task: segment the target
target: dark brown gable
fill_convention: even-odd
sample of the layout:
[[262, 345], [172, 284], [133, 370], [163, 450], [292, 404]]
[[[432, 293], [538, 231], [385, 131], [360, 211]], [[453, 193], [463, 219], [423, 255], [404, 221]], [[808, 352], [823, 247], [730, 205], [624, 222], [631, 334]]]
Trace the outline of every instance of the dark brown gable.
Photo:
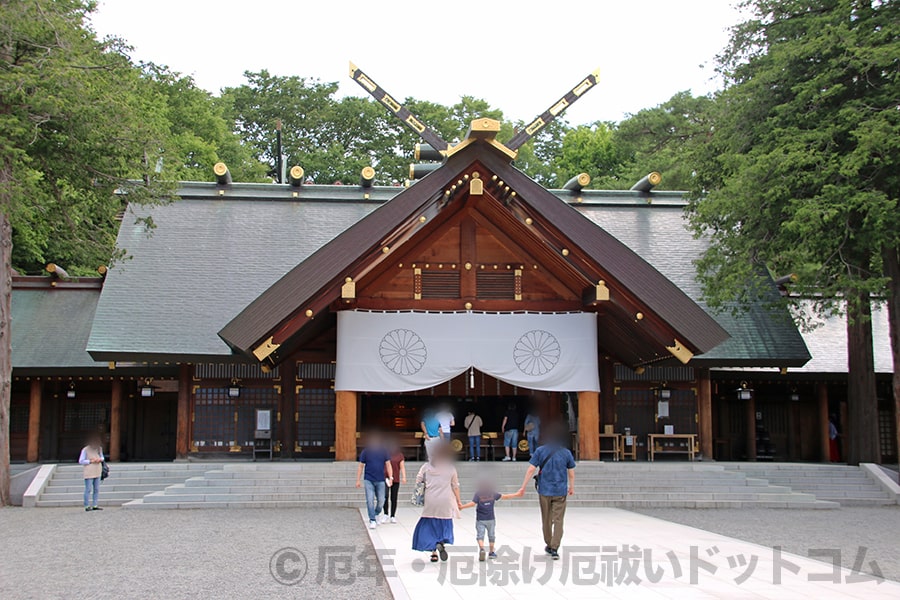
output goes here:
[[331, 323], [329, 315], [343, 308], [466, 310], [580, 310], [601, 312], [599, 339], [604, 352], [632, 366], [675, 357], [685, 360], [708, 350], [727, 338], [727, 334], [682, 291], [621, 243], [510, 165], [508, 152], [491, 141], [466, 141], [440, 168], [338, 236], [272, 286], [219, 333], [234, 350], [275, 364], [301, 345], [314, 329], [320, 331]]

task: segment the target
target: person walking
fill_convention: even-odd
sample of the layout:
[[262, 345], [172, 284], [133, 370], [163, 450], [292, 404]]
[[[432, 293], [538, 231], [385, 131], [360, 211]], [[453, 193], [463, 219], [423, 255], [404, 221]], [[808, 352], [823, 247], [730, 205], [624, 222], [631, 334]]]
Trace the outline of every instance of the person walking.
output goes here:
[[471, 408], [464, 420], [464, 425], [467, 431], [469, 446], [469, 461], [480, 461], [481, 449], [481, 429], [483, 422], [480, 416]]
[[[462, 505], [461, 509], [476, 507], [476, 541], [479, 547], [479, 561], [484, 562], [486, 557], [492, 559], [498, 558], [495, 552], [496, 532], [495, 505], [497, 501], [520, 497], [525, 493], [521, 490], [511, 494], [502, 494], [498, 492], [493, 479], [487, 476], [482, 476], [477, 483], [476, 491], [471, 501]], [[485, 553], [484, 540], [486, 534], [488, 538], [489, 548], [489, 554]]]
[[[92, 511], [103, 510], [98, 506], [99, 500], [98, 496], [102, 472], [102, 466], [105, 459], [102, 449], [102, 441], [99, 434], [92, 434], [89, 438], [86, 445], [81, 451], [78, 462], [83, 466], [84, 490], [83, 503], [85, 511]], [[91, 490], [93, 494], [93, 503], [91, 503]]]
[[393, 483], [393, 473], [389, 453], [384, 447], [380, 436], [375, 433], [370, 433], [366, 446], [360, 454], [356, 480], [356, 487], [361, 488], [361, 478], [364, 472], [365, 497], [370, 529], [375, 529], [379, 518], [383, 524], [387, 520], [382, 514], [385, 499], [386, 487]]
[[539, 496], [545, 552], [555, 560], [559, 559], [558, 551], [562, 539], [567, 497], [574, 494], [575, 475], [574, 470], [576, 465], [571, 451], [563, 445], [565, 441], [565, 429], [561, 423], [551, 423], [546, 432], [546, 443], [532, 453], [522, 486], [518, 492], [524, 495], [528, 481], [535, 480]]
[[427, 409], [423, 412], [423, 416], [420, 424], [424, 437], [424, 442], [427, 459], [431, 459], [432, 450], [435, 445], [440, 442], [440, 423], [433, 410]]
[[425, 489], [423, 510], [413, 533], [412, 550], [431, 552], [430, 562], [437, 562], [439, 556], [441, 561], [446, 561], [448, 556], [445, 546], [454, 543], [453, 518], [459, 518], [462, 504], [460, 497], [458, 473], [452, 462], [453, 453], [448, 444], [440, 443], [434, 447], [430, 461], [421, 467], [416, 477], [416, 484], [424, 483]]
[[[386, 494], [384, 515], [389, 518], [391, 523], [397, 523], [396, 516], [400, 483], [407, 484], [405, 465], [405, 457], [395, 440], [391, 444], [389, 453], [390, 461], [390, 469], [393, 475], [393, 481]], [[385, 476], [387, 481], [390, 475], [385, 468]]]
[[518, 428], [519, 418], [515, 402], [510, 402], [504, 415], [501, 426], [501, 430], [503, 437], [505, 453], [504, 461], [516, 461], [516, 456], [519, 433]]
[[539, 416], [536, 407], [532, 406], [526, 416], [524, 423], [524, 429], [528, 445], [529, 453], [533, 454], [538, 447], [540, 438], [540, 430], [541, 420]]

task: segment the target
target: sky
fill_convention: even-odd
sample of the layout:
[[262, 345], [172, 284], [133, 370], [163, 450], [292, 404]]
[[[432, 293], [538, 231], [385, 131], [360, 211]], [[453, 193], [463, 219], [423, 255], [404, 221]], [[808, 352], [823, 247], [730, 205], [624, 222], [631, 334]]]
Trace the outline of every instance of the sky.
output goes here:
[[97, 34], [122, 36], [134, 48], [133, 59], [156, 62], [193, 77], [199, 86], [213, 92], [244, 83], [243, 72], [265, 69], [276, 75], [294, 75], [341, 83], [339, 95], [366, 95], [348, 76], [351, 60], [397, 99], [410, 97], [453, 105], [463, 94], [478, 97], [503, 110], [506, 119], [529, 120], [538, 115], [595, 69], [600, 68], [600, 84], [565, 113], [570, 124], [620, 120], [628, 114], [657, 105], [683, 89], [704, 95], [720, 87], [713, 70], [715, 57], [728, 41], [728, 29], [742, 19], [732, 0], [572, 0], [565, 2], [522, 0], [430, 0], [407, 1], [316, 0], [100, 0], [98, 10], [91, 18]]

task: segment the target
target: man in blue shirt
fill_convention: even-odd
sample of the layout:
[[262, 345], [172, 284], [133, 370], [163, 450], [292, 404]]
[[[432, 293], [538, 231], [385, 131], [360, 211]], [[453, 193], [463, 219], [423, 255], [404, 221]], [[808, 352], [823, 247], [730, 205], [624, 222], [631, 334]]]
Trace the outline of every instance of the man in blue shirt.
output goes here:
[[529, 481], [534, 479], [537, 484], [541, 511], [543, 535], [546, 546], [544, 551], [556, 561], [559, 557], [558, 550], [562, 539], [567, 497], [574, 494], [575, 462], [571, 451], [563, 445], [565, 438], [565, 429], [560, 422], [554, 422], [545, 427], [546, 443], [538, 448], [531, 456], [529, 466], [519, 493], [524, 494]]
[[440, 422], [433, 410], [429, 409], [423, 413], [421, 424], [421, 429], [424, 435], [424, 440], [427, 458], [430, 462], [433, 447], [440, 442], [441, 434]]
[[[370, 529], [375, 529], [377, 520], [384, 506], [386, 491], [386, 487], [393, 484], [393, 475], [389, 452], [385, 448], [379, 435], [373, 432], [369, 436], [366, 447], [360, 454], [356, 482], [356, 487], [361, 488], [361, 476], [365, 473], [364, 483], [365, 487], [366, 503]], [[386, 522], [386, 516], [382, 516], [382, 523]]]

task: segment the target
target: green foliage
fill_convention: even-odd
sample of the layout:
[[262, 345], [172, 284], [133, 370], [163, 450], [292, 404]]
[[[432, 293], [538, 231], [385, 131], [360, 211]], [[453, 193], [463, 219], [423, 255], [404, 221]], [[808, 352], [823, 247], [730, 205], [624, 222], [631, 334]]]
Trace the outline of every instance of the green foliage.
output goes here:
[[[749, 3], [756, 16], [735, 29], [732, 41], [719, 61], [728, 85], [712, 105], [714, 130], [708, 142], [699, 149], [691, 217], [696, 233], [710, 235], [714, 243], [699, 264], [709, 300], [720, 305], [739, 295], [753, 294], [759, 289], [761, 265], [778, 274], [798, 273], [798, 291], [828, 299], [850, 292], [884, 293], [887, 281], [881, 274], [880, 252], [898, 246], [900, 231], [900, 112], [896, 109], [900, 93], [900, 3], [841, 0], [794, 1], [759, 0]], [[748, 280], [758, 284], [747, 289]]]
[[613, 143], [622, 165], [597, 182], [600, 186], [613, 189], [626, 189], [653, 170], [662, 173], [662, 182], [658, 189], [687, 190], [693, 186], [694, 154], [696, 148], [707, 141], [713, 130], [713, 125], [710, 112], [714, 102], [710, 97], [694, 97], [688, 92], [679, 92], [667, 101], [656, 107], [642, 110], [620, 122], [614, 132]]

